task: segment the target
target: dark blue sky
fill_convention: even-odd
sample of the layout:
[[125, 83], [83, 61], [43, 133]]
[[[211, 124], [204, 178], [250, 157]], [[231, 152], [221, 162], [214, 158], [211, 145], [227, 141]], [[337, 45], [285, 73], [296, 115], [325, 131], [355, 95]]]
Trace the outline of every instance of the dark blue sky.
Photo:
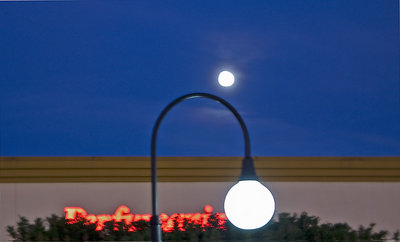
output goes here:
[[[316, 1], [196, 1], [38, 2], [0, 2], [0, 9], [0, 155], [5, 156], [148, 156], [152, 127], [160, 111], [173, 99], [190, 92], [209, 92], [220, 96], [233, 104], [242, 115], [250, 132], [253, 154], [257, 156], [400, 156], [400, 107], [398, 2], [394, 0]], [[238, 156], [243, 154], [243, 140], [239, 126], [233, 116], [221, 105], [205, 99], [194, 99], [181, 104], [171, 111], [161, 126], [158, 142], [160, 156]], [[216, 81], [218, 72], [225, 69], [231, 70], [238, 79], [233, 88], [221, 88]]]

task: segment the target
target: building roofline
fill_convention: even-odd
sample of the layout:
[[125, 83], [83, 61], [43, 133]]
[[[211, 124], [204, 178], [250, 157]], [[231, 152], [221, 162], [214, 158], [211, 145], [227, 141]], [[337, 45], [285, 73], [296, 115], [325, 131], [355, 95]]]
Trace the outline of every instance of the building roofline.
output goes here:
[[[0, 157], [0, 183], [42, 183], [107, 182], [151, 182], [150, 157]], [[254, 157], [255, 165], [257, 174], [262, 182], [400, 182], [400, 157]], [[242, 157], [158, 157], [158, 181], [163, 182], [236, 182], [240, 174]]]

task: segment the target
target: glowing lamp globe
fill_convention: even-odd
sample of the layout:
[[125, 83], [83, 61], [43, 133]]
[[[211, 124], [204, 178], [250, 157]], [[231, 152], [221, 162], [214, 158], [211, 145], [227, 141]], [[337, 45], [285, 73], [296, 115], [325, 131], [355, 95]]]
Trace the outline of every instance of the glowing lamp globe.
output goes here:
[[260, 228], [270, 221], [275, 211], [275, 201], [270, 191], [266, 187], [256, 180], [241, 180], [232, 187], [228, 192], [225, 199], [224, 206], [225, 213], [230, 222], [234, 225], [239, 228], [248, 230]]

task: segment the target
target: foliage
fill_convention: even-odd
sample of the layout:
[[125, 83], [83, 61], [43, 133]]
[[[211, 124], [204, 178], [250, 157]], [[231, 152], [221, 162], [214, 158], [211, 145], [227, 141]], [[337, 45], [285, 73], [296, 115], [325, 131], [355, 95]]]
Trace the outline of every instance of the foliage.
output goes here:
[[[360, 226], [357, 230], [352, 229], [347, 223], [338, 223], [334, 224], [330, 223], [320, 224], [320, 218], [308, 215], [307, 213], [298, 214], [279, 213], [276, 220], [271, 221], [268, 225], [260, 229], [247, 231], [238, 229], [228, 222], [223, 229], [219, 227], [217, 217], [212, 215], [208, 222], [208, 226], [203, 228], [199, 225], [186, 220], [183, 227], [184, 231], [178, 228], [178, 222], [175, 221], [174, 231], [169, 232], [163, 232], [163, 239], [166, 241], [383, 241], [388, 235], [387, 231], [374, 232], [374, 228], [375, 224], [371, 224], [367, 227]], [[38, 218], [34, 220], [32, 224], [24, 217], [20, 217], [16, 227], [12, 226], [7, 226], [7, 230], [9, 234], [14, 241], [139, 241], [143, 241], [150, 240], [150, 232], [149, 223], [144, 221], [138, 221], [133, 224], [136, 228], [135, 232], [129, 231], [129, 227], [123, 223], [117, 223], [113, 221], [105, 223], [105, 228], [101, 231], [95, 231], [96, 224], [90, 224], [83, 218], [79, 218], [76, 223], [68, 224], [64, 217], [53, 215], [44, 219]], [[396, 231], [393, 235], [392, 240], [399, 241], [400, 231]]]

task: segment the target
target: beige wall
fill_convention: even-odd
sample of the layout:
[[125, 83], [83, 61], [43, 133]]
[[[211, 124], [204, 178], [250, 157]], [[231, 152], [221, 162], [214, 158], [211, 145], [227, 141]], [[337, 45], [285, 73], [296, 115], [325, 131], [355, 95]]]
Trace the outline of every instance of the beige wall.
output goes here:
[[[367, 225], [373, 221], [377, 224], [376, 228], [388, 230], [392, 232], [400, 228], [400, 183], [395, 182], [282, 182], [271, 182], [266, 184], [274, 194], [277, 206], [277, 212], [299, 212], [306, 211], [312, 215], [318, 216], [325, 222], [346, 222], [355, 227], [361, 224]], [[90, 213], [98, 214], [113, 213], [117, 206], [126, 205], [135, 213], [151, 213], [150, 196], [150, 183], [135, 183], [0, 183], [0, 222], [1, 230], [0, 238], [3, 242], [6, 238], [5, 226], [15, 224], [19, 214], [31, 219], [37, 217], [44, 217], [54, 213], [62, 215], [64, 206], [80, 206]], [[169, 214], [175, 212], [201, 212], [204, 205], [209, 204], [213, 206], [215, 212], [222, 212], [225, 194], [233, 183], [229, 182], [205, 182], [177, 183], [159, 183], [159, 202], [160, 210]]]
[[[30, 219], [49, 216], [53, 213], [62, 215], [64, 206], [79, 206], [94, 214], [112, 214], [119, 205], [126, 205], [135, 213], [150, 213], [150, 157], [0, 157], [0, 240], [4, 241], [6, 237], [5, 226], [15, 224], [20, 214]], [[377, 224], [376, 228], [388, 230], [392, 232], [400, 228], [400, 157], [255, 157], [255, 165], [261, 180], [265, 182], [275, 196], [278, 212], [305, 212], [319, 217], [325, 222], [346, 222], [355, 228], [362, 224], [366, 226], [373, 221]], [[223, 212], [223, 201], [226, 193], [237, 179], [241, 170], [241, 157], [160, 157], [158, 166], [159, 182], [159, 201], [160, 211], [170, 214], [177, 212], [201, 212], [205, 204], [213, 205], [215, 212]]]

